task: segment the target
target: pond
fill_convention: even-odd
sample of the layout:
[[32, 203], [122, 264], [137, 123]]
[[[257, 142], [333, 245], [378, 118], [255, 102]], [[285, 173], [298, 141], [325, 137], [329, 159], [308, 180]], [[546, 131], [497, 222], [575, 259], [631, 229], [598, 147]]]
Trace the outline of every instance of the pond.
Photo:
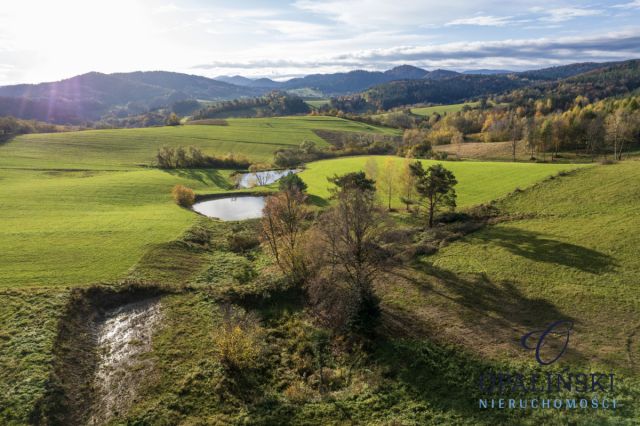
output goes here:
[[286, 169], [284, 170], [271, 170], [252, 173], [247, 173], [239, 174], [237, 186], [239, 188], [251, 188], [257, 186], [261, 186], [268, 185], [277, 181], [283, 177], [291, 174], [298, 173], [302, 170], [296, 169]]
[[219, 198], [195, 203], [192, 207], [193, 210], [203, 215], [213, 218], [217, 218], [226, 221], [231, 221], [258, 218], [262, 217], [262, 212], [265, 202], [265, 197], [261, 196], [233, 196], [231, 197]]

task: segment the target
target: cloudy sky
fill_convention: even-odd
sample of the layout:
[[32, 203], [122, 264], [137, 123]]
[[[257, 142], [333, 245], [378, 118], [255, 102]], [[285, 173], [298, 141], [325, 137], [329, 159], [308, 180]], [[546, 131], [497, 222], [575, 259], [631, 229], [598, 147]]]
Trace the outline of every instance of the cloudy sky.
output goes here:
[[267, 1], [245, 0], [107, 0], [3, 0], [0, 9], [0, 85], [27, 82], [52, 81], [91, 71], [120, 72], [139, 70], [167, 70], [210, 76], [238, 74], [282, 79], [311, 73], [343, 71], [355, 68], [381, 70], [405, 63], [430, 69], [443, 68], [458, 70], [486, 68], [521, 70], [581, 61], [605, 61], [640, 57], [640, 0], [623, 0], [583, 2], [574, 1], [414, 0], [395, 1], [385, 0], [289, 0]]

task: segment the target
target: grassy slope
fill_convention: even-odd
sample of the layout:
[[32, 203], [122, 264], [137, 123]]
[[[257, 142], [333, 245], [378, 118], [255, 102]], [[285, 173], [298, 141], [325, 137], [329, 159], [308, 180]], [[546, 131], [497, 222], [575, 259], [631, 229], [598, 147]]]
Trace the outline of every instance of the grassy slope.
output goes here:
[[[443, 350], [422, 341], [425, 332], [438, 334], [441, 339], [474, 348], [489, 335], [491, 344], [480, 348], [483, 355], [517, 358], [514, 335], [540, 321], [559, 313], [571, 313], [584, 340], [571, 341], [576, 348], [567, 358], [582, 360], [591, 342], [604, 345], [594, 361], [619, 363], [623, 358], [624, 337], [631, 337], [630, 344], [637, 348], [632, 332], [638, 305], [632, 288], [622, 284], [637, 275], [639, 265], [631, 256], [638, 242], [631, 230], [637, 229], [637, 162], [618, 166], [590, 168], [573, 176], [551, 181], [501, 203], [504, 210], [548, 216], [495, 226], [453, 245], [435, 257], [440, 280], [424, 276], [415, 282], [389, 281], [389, 288], [383, 289], [385, 312], [401, 313], [408, 322], [398, 335], [409, 335], [412, 328], [421, 328], [418, 341], [383, 342], [372, 358], [373, 363], [356, 372], [355, 385], [327, 400], [288, 401], [281, 396], [282, 382], [264, 385], [271, 393], [257, 406], [249, 405], [235, 413], [219, 405], [216, 365], [209, 363], [212, 344], [205, 329], [211, 322], [211, 302], [199, 295], [167, 299], [171, 327], [164, 328], [157, 344], [162, 377], [151, 380], [148, 396], [132, 415], [138, 420], [159, 421], [166, 413], [185, 421], [243, 420], [253, 424], [303, 424], [360, 422], [414, 424], [498, 424], [497, 418], [477, 415], [470, 402], [478, 369], [487, 366], [456, 351]], [[73, 207], [80, 201], [90, 202], [88, 222], [94, 227], [116, 211], [133, 209], [98, 236], [86, 233], [85, 252], [111, 232], [127, 225], [136, 206], [148, 206], [136, 225], [120, 235], [127, 239], [113, 246], [133, 254], [144, 235], [134, 233], [141, 226], [155, 229], [194, 216], [173, 206], [167, 196], [169, 185], [182, 180], [198, 189], [217, 188], [218, 176], [195, 171], [181, 176], [150, 170], [114, 173], [2, 171], [1, 204], [9, 193], [14, 208], [0, 209], [0, 215], [15, 221], [1, 229], [8, 234], [37, 218], [24, 211], [22, 220], [14, 215], [27, 206], [48, 217], [35, 236], [59, 219], [58, 214], [73, 215], [81, 226], [86, 215]], [[55, 332], [52, 320], [42, 327], [41, 318], [53, 319], [62, 306], [64, 294], [30, 293], [0, 289], [2, 301], [9, 301], [0, 315], [0, 397], [11, 395], [0, 418], [24, 417], [41, 391], [47, 371], [49, 349]], [[529, 233], [532, 221], [548, 226], [550, 216], [559, 221], [553, 234], [532, 237], [527, 233], [517, 234], [521, 240], [509, 242], [501, 226], [522, 227]], [[501, 185], [486, 185], [496, 179], [487, 178], [468, 193], [485, 201]], [[559, 303], [551, 289], [566, 275], [574, 280], [562, 293], [573, 296]], [[593, 290], [601, 289], [601, 306], [574, 289], [584, 281]], [[606, 272], [611, 260], [591, 251], [605, 250], [603, 246], [621, 255], [613, 271]], [[32, 261], [46, 246], [39, 238], [24, 252]], [[353, 160], [359, 168], [365, 159], [338, 159], [328, 170], [331, 175], [339, 162]], [[476, 280], [477, 267], [487, 271], [490, 283]], [[166, 241], [176, 237], [189, 221], [166, 233]], [[482, 165], [452, 162], [446, 164], [471, 170]], [[55, 241], [70, 233], [62, 227], [49, 238]], [[100, 264], [112, 262], [111, 258], [89, 267], [91, 273], [102, 273]], [[546, 252], [559, 253], [562, 262], [550, 262]], [[601, 326], [607, 323], [624, 324], [623, 331]], [[587, 228], [569, 232], [573, 220]], [[616, 286], [602, 287], [600, 279], [610, 279]], [[611, 221], [622, 229], [609, 236]], [[469, 185], [484, 176], [471, 173]], [[571, 255], [576, 252], [586, 256], [588, 262], [580, 263], [582, 258]], [[106, 250], [95, 251], [96, 256], [110, 255]], [[607, 348], [607, 335], [617, 333]], [[73, 254], [80, 260], [85, 253], [78, 250]], [[291, 376], [277, 376], [289, 384]], [[572, 242], [568, 248], [555, 240]], [[583, 320], [589, 314], [599, 322]], [[607, 221], [604, 209], [613, 213]], [[537, 287], [546, 289], [541, 297]], [[481, 306], [482, 314], [471, 306]], [[30, 199], [31, 193], [43, 197]], [[58, 203], [61, 194], [66, 203]], [[429, 259], [423, 268], [431, 268]], [[183, 413], [195, 416], [187, 420]], [[503, 418], [504, 424], [515, 424]]]
[[49, 376], [52, 359], [52, 350], [57, 331], [59, 317], [68, 299], [68, 292], [64, 291], [12, 290], [0, 288], [0, 298], [2, 305], [0, 312], [0, 425], [26, 424], [28, 416], [38, 399], [42, 396], [45, 384]]
[[[274, 316], [265, 316], [262, 326], [269, 337], [264, 339], [269, 357], [256, 375], [224, 376], [215, 356], [215, 340], [208, 330], [217, 326], [218, 309], [205, 294], [192, 293], [168, 298], [165, 302], [167, 324], [155, 337], [153, 355], [160, 366], [143, 393], [143, 397], [123, 422], [153, 423], [168, 419], [173, 423], [216, 424], [420, 424], [501, 425], [632, 424], [638, 413], [637, 355], [638, 341], [631, 332], [640, 326], [637, 316], [639, 295], [632, 284], [640, 271], [640, 264], [635, 253], [640, 241], [634, 232], [640, 225], [635, 207], [640, 201], [637, 189], [640, 176], [636, 163], [590, 167], [559, 178], [549, 179], [521, 193], [513, 194], [497, 204], [503, 212], [528, 218], [490, 226], [416, 263], [413, 280], [392, 275], [379, 286], [384, 308], [381, 336], [369, 350], [352, 349], [358, 360], [330, 358], [324, 373], [329, 377], [344, 377], [348, 369], [351, 380], [341, 381], [323, 398], [317, 391], [316, 379], [299, 365], [314, 362], [309, 353], [309, 326], [299, 311], [286, 309]], [[589, 410], [478, 410], [477, 376], [488, 369], [534, 371], [531, 355], [516, 347], [520, 335], [551, 320], [570, 317], [577, 322], [568, 353], [552, 369], [555, 373], [568, 366], [573, 371], [615, 371], [621, 379], [615, 396], [621, 407], [617, 411]], [[632, 359], [627, 359], [626, 344], [630, 344]], [[611, 222], [620, 228], [611, 233]]]
[[638, 256], [640, 220], [637, 208], [640, 203], [640, 170], [636, 161], [616, 165], [587, 168], [570, 175], [546, 181], [525, 192], [513, 195], [498, 204], [500, 209], [521, 219], [490, 226], [442, 250], [434, 256], [425, 258], [417, 268], [438, 278], [419, 276], [415, 282], [389, 289], [389, 299], [394, 309], [413, 310], [422, 318], [415, 323], [427, 324], [445, 340], [456, 339], [491, 357], [530, 360], [530, 355], [520, 350], [517, 343], [520, 335], [557, 319], [572, 319], [576, 324], [566, 360], [578, 365], [605, 368], [637, 376], [639, 367], [640, 294], [637, 288], [640, 265]]
[[[229, 120], [229, 126], [193, 126], [94, 131], [53, 134], [25, 135], [0, 146], [0, 253], [0, 287], [32, 285], [74, 285], [120, 278], [149, 249], [155, 245], [175, 239], [194, 221], [195, 215], [174, 205], [169, 195], [173, 185], [180, 183], [206, 193], [217, 192], [228, 188], [227, 172], [193, 170], [169, 172], [135, 167], [140, 163], [151, 163], [158, 147], [165, 145], [198, 145], [210, 153], [225, 154], [230, 151], [258, 160], [270, 160], [274, 150], [283, 146], [297, 145], [304, 139], [315, 140], [319, 145], [326, 144], [311, 131], [315, 128], [335, 130], [385, 132], [390, 131], [341, 119], [318, 117], [271, 118], [269, 119]], [[67, 168], [78, 168], [88, 171], [59, 171]]]
[[424, 107], [412, 108], [411, 111], [414, 114], [422, 116], [427, 116], [432, 114], [437, 113], [441, 115], [448, 113], [456, 112], [461, 110], [465, 104], [471, 107], [477, 105], [477, 102], [473, 102], [471, 103], [464, 103], [447, 105], [443, 105], [428, 107]]
[[275, 150], [292, 146], [296, 146], [305, 140], [311, 140], [324, 147], [327, 143], [314, 133], [313, 129], [366, 132], [393, 133], [397, 131], [330, 117], [287, 117], [262, 119], [228, 119], [229, 126], [187, 126], [89, 131], [69, 133], [24, 135], [0, 147], [0, 168], [51, 168], [122, 169], [151, 164], [158, 149], [162, 146], [194, 145], [200, 147], [208, 154], [223, 155], [231, 152], [246, 156], [255, 161], [271, 161]]
[[79, 284], [120, 278], [152, 245], [175, 239], [195, 219], [193, 213], [175, 206], [169, 193], [173, 185], [180, 183], [197, 188], [219, 189], [224, 181], [222, 173], [194, 171], [182, 176], [157, 170], [144, 170], [125, 172], [63, 172], [15, 170], [0, 170], [2, 181], [0, 188], [0, 252], [0, 286]]
[[[523, 188], [560, 171], [574, 169], [576, 165], [490, 162], [443, 162], [446, 168], [452, 170], [459, 182], [456, 188], [458, 195], [458, 206], [465, 207], [487, 202], [502, 197], [517, 188]], [[368, 158], [376, 158], [378, 166], [378, 173], [382, 173], [386, 158], [393, 158], [396, 170], [402, 168], [406, 160], [398, 157], [377, 156], [373, 157], [362, 156], [321, 161], [310, 163], [305, 171], [300, 175], [309, 186], [308, 193], [326, 198], [329, 194], [328, 190], [331, 185], [327, 181], [327, 177], [352, 171], [363, 170]], [[400, 201], [396, 196], [391, 204], [400, 208]], [[422, 160], [425, 166], [435, 164], [435, 161]]]
[[310, 100], [306, 100], [305, 102], [312, 107], [317, 109], [321, 107], [330, 103], [330, 99], [314, 99]]

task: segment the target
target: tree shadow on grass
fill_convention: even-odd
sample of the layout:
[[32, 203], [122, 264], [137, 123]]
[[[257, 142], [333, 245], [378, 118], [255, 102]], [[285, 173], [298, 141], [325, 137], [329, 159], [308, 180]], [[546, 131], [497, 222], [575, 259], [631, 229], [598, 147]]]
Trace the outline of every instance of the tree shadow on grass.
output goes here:
[[326, 199], [316, 195], [308, 195], [308, 202], [313, 205], [319, 207], [325, 207], [329, 205], [329, 203]]
[[0, 146], [1, 146], [7, 143], [12, 140], [15, 136], [16, 135], [0, 135]]
[[585, 247], [548, 238], [545, 238], [543, 234], [511, 227], [493, 227], [489, 232], [475, 234], [474, 238], [486, 243], [492, 243], [505, 248], [513, 254], [539, 262], [552, 263], [577, 269], [589, 273], [598, 274], [610, 271], [617, 266], [613, 257]]
[[232, 184], [216, 169], [165, 169], [164, 171], [172, 175], [187, 179], [194, 180], [206, 185], [214, 185], [220, 188], [229, 190], [233, 188]]
[[[526, 333], [543, 328], [554, 321], [568, 320], [579, 326], [579, 321], [561, 310], [549, 300], [528, 296], [521, 291], [518, 285], [510, 281], [493, 282], [483, 273], [461, 276], [447, 270], [429, 264], [415, 267], [426, 274], [436, 278], [438, 284], [411, 274], [395, 272], [396, 276], [412, 283], [427, 297], [435, 302], [434, 312], [445, 312], [432, 323], [408, 311], [386, 306], [385, 315], [391, 325], [390, 330], [425, 330], [427, 335], [437, 338], [443, 336], [441, 327], [446, 328], [448, 335], [444, 338], [479, 346], [476, 350], [493, 352], [492, 346], [509, 347], [513, 350], [519, 350], [519, 339]], [[567, 350], [567, 357], [579, 362], [586, 361], [585, 356], [570, 346]], [[444, 303], [440, 303], [432, 297], [445, 299]], [[554, 347], [562, 342], [558, 341], [549, 343]], [[461, 335], [450, 335], [457, 332]], [[534, 359], [531, 353], [530, 360]]]
[[[513, 424], [521, 414], [495, 411], [483, 412], [478, 409], [478, 398], [487, 397], [479, 392], [478, 383], [480, 374], [489, 370], [500, 371], [546, 371], [567, 366], [574, 367], [588, 361], [587, 357], [573, 346], [570, 340], [566, 354], [553, 367], [539, 367], [535, 361], [535, 353], [520, 347], [519, 340], [524, 334], [544, 328], [553, 321], [568, 320], [579, 326], [580, 322], [564, 312], [551, 301], [524, 294], [516, 283], [509, 281], [492, 282], [484, 273], [461, 276], [436, 266], [427, 264], [415, 266], [433, 278], [425, 279], [406, 270], [395, 271], [396, 281], [400, 279], [408, 281], [424, 293], [426, 310], [433, 306], [432, 315], [421, 315], [400, 304], [385, 304], [383, 308], [383, 330], [372, 354], [376, 361], [387, 368], [395, 381], [402, 383], [415, 401], [443, 412], [450, 412], [468, 419], [474, 419], [479, 424]], [[563, 343], [561, 337], [545, 339], [545, 347], [552, 353], [558, 353]], [[437, 298], [447, 299], [442, 303], [438, 303]], [[486, 353], [494, 354], [487, 358]]]

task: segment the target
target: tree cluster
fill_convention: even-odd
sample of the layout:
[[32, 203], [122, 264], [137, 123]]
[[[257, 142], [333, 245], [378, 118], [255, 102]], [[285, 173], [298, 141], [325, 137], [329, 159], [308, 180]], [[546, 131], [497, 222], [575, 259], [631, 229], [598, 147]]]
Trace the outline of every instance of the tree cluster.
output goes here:
[[224, 156], [211, 156], [204, 153], [198, 148], [191, 146], [187, 148], [179, 145], [177, 148], [165, 146], [158, 150], [156, 157], [156, 162], [158, 167], [164, 169], [195, 168], [210, 168], [233, 169], [246, 169], [251, 166], [251, 162], [244, 157], [231, 154]]
[[264, 96], [253, 98], [244, 98], [218, 102], [203, 109], [194, 114], [193, 119], [196, 120], [212, 118], [224, 118], [232, 115], [236, 116], [257, 117], [266, 117], [287, 115], [304, 114], [310, 112], [310, 106], [300, 97], [279, 91], [274, 91]]
[[34, 120], [27, 120], [17, 119], [8, 115], [7, 117], [0, 117], [0, 138], [2, 138], [21, 134], [38, 133], [49, 133], [69, 130], [62, 126], [41, 122]]

